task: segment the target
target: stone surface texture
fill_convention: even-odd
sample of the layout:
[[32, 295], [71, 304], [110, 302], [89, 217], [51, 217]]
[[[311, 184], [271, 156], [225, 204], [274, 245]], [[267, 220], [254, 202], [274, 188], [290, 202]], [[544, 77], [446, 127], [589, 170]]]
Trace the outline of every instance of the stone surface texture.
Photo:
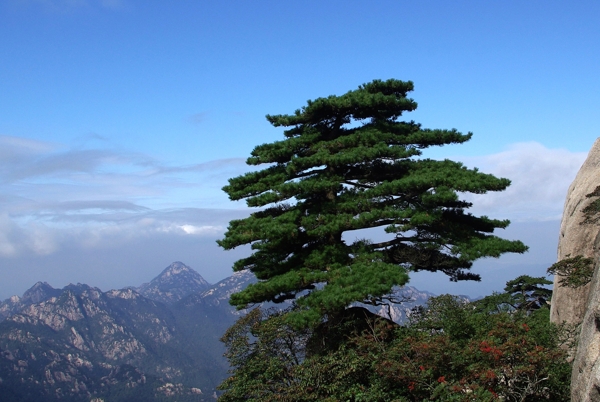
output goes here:
[[[596, 262], [596, 267], [591, 284], [589, 296], [586, 309], [581, 328], [577, 349], [573, 363], [573, 368], [571, 382], [571, 400], [574, 402], [600, 402], [600, 275], [598, 271], [598, 265]], [[596, 244], [600, 245], [600, 241]]]
[[554, 276], [554, 289], [551, 307], [551, 321], [558, 323], [581, 324], [581, 330], [573, 362], [571, 385], [571, 401], [576, 402], [600, 402], [600, 275], [598, 271], [600, 256], [600, 226], [596, 224], [581, 224], [584, 218], [582, 211], [593, 200], [585, 197], [600, 184], [600, 137], [594, 144], [567, 193], [560, 230], [558, 250], [558, 261], [566, 258], [580, 255], [593, 258], [595, 262], [593, 279], [590, 284], [576, 289], [564, 287], [559, 284], [560, 277]]
[[[595, 142], [586, 159], [568, 190], [564, 207], [559, 237], [558, 250], [558, 261], [566, 258], [581, 255], [594, 258], [596, 254], [595, 241], [600, 229], [597, 225], [580, 225], [584, 218], [582, 211], [592, 200], [585, 197], [600, 184], [600, 137]], [[561, 286], [558, 282], [561, 278], [555, 275], [553, 297], [551, 307], [551, 321], [557, 323], [566, 322], [574, 325], [582, 322], [585, 311], [590, 285], [574, 289]]]

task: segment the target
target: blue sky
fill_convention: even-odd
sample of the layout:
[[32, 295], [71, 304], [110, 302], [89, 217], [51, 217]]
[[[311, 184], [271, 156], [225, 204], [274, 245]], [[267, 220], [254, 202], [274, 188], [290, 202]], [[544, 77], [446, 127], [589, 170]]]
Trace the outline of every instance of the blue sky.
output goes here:
[[505, 281], [525, 271], [538, 276], [555, 259], [558, 224], [566, 190], [600, 131], [600, 4], [596, 1], [563, 2], [557, 1], [378, 1], [256, 1], [50, 0], [7, 0], [0, 3], [0, 291], [0, 298], [21, 293], [39, 279], [58, 287], [79, 280], [105, 289], [147, 282], [174, 259], [190, 264], [212, 283], [230, 274], [230, 264], [246, 250], [224, 253], [215, 244], [230, 219], [245, 215], [244, 204], [229, 202], [220, 189], [230, 177], [246, 172], [244, 160], [255, 145], [283, 138], [280, 129], [269, 126], [265, 114], [291, 113], [314, 97], [341, 94], [375, 78], [413, 80], [418, 110], [406, 116], [431, 128], [455, 128], [475, 135], [468, 144], [432, 150], [425, 155], [436, 158], [448, 157], [513, 180], [513, 186], [504, 193], [477, 197], [474, 211], [516, 222], [505, 234], [531, 243], [531, 253], [478, 263], [485, 280], [478, 284], [448, 284], [443, 277], [415, 276], [411, 284], [440, 293], [447, 290], [478, 295], [501, 289]]

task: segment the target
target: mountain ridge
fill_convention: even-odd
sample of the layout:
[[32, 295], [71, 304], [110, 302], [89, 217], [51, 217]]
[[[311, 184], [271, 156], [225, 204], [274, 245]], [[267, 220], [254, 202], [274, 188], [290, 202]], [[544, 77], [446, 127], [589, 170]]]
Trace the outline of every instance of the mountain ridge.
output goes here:
[[[26, 291], [22, 297], [14, 296], [0, 303], [4, 319], [0, 324], [0, 395], [11, 395], [14, 401], [42, 400], [55, 401], [89, 401], [96, 397], [98, 401], [161, 401], [165, 400], [188, 401], [214, 400], [215, 388], [227, 374], [228, 366], [223, 357], [224, 347], [219, 341], [221, 334], [239, 317], [224, 299], [232, 292], [217, 286], [221, 293], [209, 293], [210, 301], [200, 298], [183, 306], [182, 299], [194, 295], [199, 296], [212, 287], [200, 274], [180, 262], [174, 262], [151, 281], [138, 287], [130, 287], [103, 292], [99, 289], [85, 284], [70, 284], [61, 289], [55, 289], [46, 283], [39, 282]], [[229, 286], [238, 290], [251, 276], [243, 275], [229, 279]], [[130, 392], [133, 386], [138, 388], [135, 393]]]
[[[104, 292], [98, 288], [79, 283], [56, 289], [44, 282], [38, 282], [20, 296], [15, 296], [0, 302], [0, 395], [13, 395], [11, 401], [45, 400], [50, 401], [204, 401], [216, 399], [216, 386], [226, 378], [229, 367], [223, 356], [225, 349], [219, 338], [246, 310], [237, 310], [228, 303], [230, 295], [258, 280], [250, 271], [237, 272], [213, 285], [209, 284], [199, 273], [181, 262], [174, 262], [148, 283]], [[366, 306], [372, 311], [397, 321], [404, 321], [414, 306], [422, 304], [433, 294], [410, 287], [396, 289], [395, 296], [406, 299], [403, 305], [379, 306]], [[263, 308], [286, 306], [266, 303]]]

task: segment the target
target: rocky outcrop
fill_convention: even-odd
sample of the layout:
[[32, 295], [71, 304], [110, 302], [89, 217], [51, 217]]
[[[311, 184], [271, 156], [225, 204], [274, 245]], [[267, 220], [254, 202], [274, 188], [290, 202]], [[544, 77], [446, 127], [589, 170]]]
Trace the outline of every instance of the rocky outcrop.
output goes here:
[[[581, 223], [584, 219], [583, 210], [593, 200], [586, 198], [600, 183], [600, 139], [597, 139], [567, 193], [560, 230], [558, 250], [558, 261], [571, 257], [581, 255], [594, 258], [598, 255], [595, 243], [600, 227], [596, 225], [582, 225]], [[570, 324], [578, 324], [582, 322], [585, 312], [590, 286], [589, 284], [578, 288], [570, 288], [562, 286], [559, 281], [562, 277], [554, 276], [554, 288], [551, 307], [551, 321], [557, 323], [566, 322]]]
[[560, 284], [561, 277], [557, 275], [554, 279], [554, 289], [551, 307], [551, 320], [556, 323], [582, 324], [573, 363], [571, 386], [571, 400], [575, 402], [600, 402], [600, 275], [599, 271], [600, 251], [600, 224], [582, 224], [585, 218], [584, 209], [595, 199], [586, 196], [594, 191], [600, 184], [600, 137], [594, 144], [567, 193], [561, 225], [558, 250], [558, 260], [581, 255], [594, 259], [594, 274], [589, 284], [576, 288], [565, 287]]
[[104, 292], [84, 284], [69, 285], [58, 290], [45, 283], [38, 283], [21, 297], [15, 296], [0, 303], [0, 319], [4, 313], [8, 316], [0, 322], [0, 400], [31, 401], [101, 400], [138, 401], [215, 401], [212, 395], [216, 387], [227, 375], [228, 365], [223, 356], [225, 349], [219, 338], [239, 317], [239, 312], [228, 303], [229, 295], [257, 279], [251, 272], [240, 272], [212, 287], [196, 272], [181, 262], [172, 264], [148, 284], [141, 287], [148, 297], [141, 294], [133, 287]]
[[[573, 365], [571, 384], [571, 400], [579, 402], [596, 402], [600, 401], [600, 275], [598, 271], [598, 263], [596, 267], [590, 288], [589, 297], [587, 301], [586, 309], [582, 324], [576, 353]], [[600, 246], [600, 242], [596, 242], [596, 246]]]
[[22, 297], [17, 296], [13, 296], [8, 299], [0, 302], [0, 322], [8, 317], [21, 311], [31, 304], [39, 303], [53, 297], [60, 295], [62, 291], [59, 289], [55, 289], [46, 282], [37, 282], [36, 284], [25, 292]]

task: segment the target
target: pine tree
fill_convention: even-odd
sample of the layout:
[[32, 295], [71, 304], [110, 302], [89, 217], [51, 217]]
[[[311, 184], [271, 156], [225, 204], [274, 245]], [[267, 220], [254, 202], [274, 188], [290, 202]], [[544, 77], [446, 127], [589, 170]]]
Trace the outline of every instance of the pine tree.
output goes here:
[[511, 305], [518, 310], [529, 312], [533, 311], [545, 306], [549, 308], [549, 301], [553, 291], [543, 286], [552, 285], [553, 282], [548, 280], [543, 277], [532, 277], [528, 275], [521, 275], [515, 279], [507, 282], [504, 291], [511, 296], [512, 301]]
[[[293, 299], [300, 311], [293, 315], [298, 325], [314, 323], [324, 316], [339, 312], [354, 302], [374, 303], [395, 286], [407, 283], [410, 271], [442, 271], [452, 280], [480, 280], [479, 276], [468, 271], [474, 260], [484, 257], [497, 257], [506, 252], [525, 252], [527, 248], [519, 241], [509, 241], [493, 235], [495, 228], [505, 228], [510, 221], [478, 217], [464, 211], [472, 204], [460, 199], [458, 193], [482, 193], [505, 190], [511, 181], [471, 169], [451, 160], [433, 160], [422, 157], [422, 151], [428, 147], [462, 143], [469, 140], [473, 134], [463, 134], [455, 130], [425, 129], [413, 121], [399, 121], [402, 114], [416, 109], [417, 103], [406, 95], [413, 90], [413, 83], [390, 79], [386, 81], [375, 80], [343, 95], [315, 99], [291, 115], [267, 115], [268, 120], [274, 127], [286, 127], [284, 140], [257, 146], [246, 161], [250, 165], [267, 165], [266, 168], [231, 179], [223, 189], [232, 200], [246, 199], [247, 206], [261, 208], [248, 218], [231, 221], [224, 238], [218, 242], [225, 250], [251, 243], [253, 255], [235, 262], [234, 271], [250, 269], [260, 281], [233, 295], [230, 302], [240, 308], [252, 303]], [[347, 232], [377, 227], [388, 238], [375, 242], [366, 239], [348, 240], [355, 235]]]

